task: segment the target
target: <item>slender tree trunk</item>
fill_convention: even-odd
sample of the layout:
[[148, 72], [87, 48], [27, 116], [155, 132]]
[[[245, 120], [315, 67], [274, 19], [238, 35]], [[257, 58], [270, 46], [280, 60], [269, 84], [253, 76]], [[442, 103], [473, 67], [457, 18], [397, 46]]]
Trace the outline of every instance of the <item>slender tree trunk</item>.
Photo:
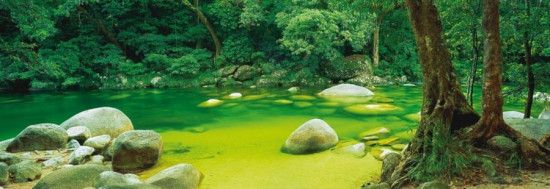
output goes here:
[[[203, 43], [202, 39], [198, 39], [196, 42], [196, 47], [194, 48], [198, 49], [201, 49], [203, 45]], [[194, 7], [199, 7], [199, 0], [194, 0]], [[196, 21], [195, 21], [197, 25], [200, 24], [200, 20], [198, 16], [197, 15]]]
[[[526, 27], [524, 33], [523, 33], [525, 53], [525, 64], [527, 73], [528, 81], [528, 93], [525, 106], [524, 113], [524, 118], [527, 118], [526, 119], [531, 117], [531, 111], [533, 102], [533, 98], [535, 85], [535, 80], [531, 65], [532, 64], [531, 51], [531, 46], [529, 34], [528, 27]], [[530, 15], [531, 17], [530, 8], [530, 4], [529, 0], [524, 0], [526, 8], [526, 23], [530, 23]]]
[[373, 56], [372, 54], [373, 60], [373, 65], [374, 67], [378, 67], [379, 63], [379, 39], [380, 25], [378, 24], [377, 23], [374, 29], [373, 36]]
[[198, 7], [193, 6], [188, 0], [182, 0], [183, 4], [197, 15], [198, 19], [203, 23], [209, 32], [213, 41], [215, 47], [215, 51], [214, 58], [215, 60], [221, 53], [221, 42], [218, 37], [213, 27], [207, 18]]
[[468, 83], [467, 96], [470, 106], [473, 106], [473, 99], [474, 87], [477, 73], [477, 67], [479, 56], [478, 51], [479, 53], [479, 49], [478, 43], [479, 45], [477, 33], [477, 28], [476, 24], [472, 24], [472, 34], [471, 32], [472, 38], [472, 63], [468, 80]]
[[425, 0], [421, 1], [413, 0], [407, 0], [406, 2], [409, 12], [409, 16], [415, 36], [420, 62], [423, 72], [423, 100], [420, 125], [415, 136], [404, 153], [404, 160], [402, 160], [392, 175], [390, 182], [393, 188], [399, 188], [401, 184], [407, 182], [409, 178], [408, 171], [422, 169], [429, 166], [433, 161], [444, 157], [447, 150], [444, 143], [451, 140], [445, 140], [451, 138], [451, 132], [455, 129], [461, 128], [475, 124], [479, 118], [467, 101], [460, 88], [453, 70], [449, 52], [442, 37], [442, 26], [436, 8], [431, 0]]

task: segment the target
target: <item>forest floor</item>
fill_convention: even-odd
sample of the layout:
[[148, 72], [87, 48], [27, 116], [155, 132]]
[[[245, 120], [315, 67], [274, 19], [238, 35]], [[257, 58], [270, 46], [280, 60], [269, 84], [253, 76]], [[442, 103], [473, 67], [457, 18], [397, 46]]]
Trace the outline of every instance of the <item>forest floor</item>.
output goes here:
[[550, 170], [539, 170], [535, 171], [527, 170], [522, 170], [510, 175], [502, 176], [500, 180], [495, 182], [488, 179], [485, 179], [480, 182], [474, 183], [463, 184], [459, 184], [460, 181], [455, 182], [458, 184], [453, 184], [451, 188], [470, 189], [476, 188], [487, 189], [493, 189], [497, 188], [501, 189], [535, 189], [550, 188]]

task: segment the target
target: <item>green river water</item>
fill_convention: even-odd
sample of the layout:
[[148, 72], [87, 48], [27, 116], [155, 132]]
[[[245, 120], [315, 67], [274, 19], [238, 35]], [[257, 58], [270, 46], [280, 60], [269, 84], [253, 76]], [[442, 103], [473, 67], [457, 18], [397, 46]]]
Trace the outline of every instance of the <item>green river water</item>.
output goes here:
[[[12, 138], [28, 125], [47, 122], [59, 124], [73, 115], [87, 109], [105, 106], [115, 107], [126, 113], [133, 122], [135, 129], [151, 129], [161, 133], [164, 143], [164, 150], [159, 164], [139, 175], [146, 178], [169, 166], [180, 163], [191, 163], [204, 174], [201, 188], [358, 188], [362, 182], [379, 178], [381, 163], [369, 154], [362, 157], [338, 153], [332, 150], [306, 155], [293, 155], [282, 153], [280, 149], [285, 140], [292, 131], [309, 119], [322, 118], [337, 131], [340, 141], [352, 143], [358, 139], [358, 133], [377, 127], [385, 127], [391, 130], [390, 136], [398, 136], [399, 140], [393, 142], [405, 144], [417, 125], [416, 119], [422, 102], [421, 87], [378, 87], [371, 90], [376, 94], [370, 101], [360, 103], [369, 104], [388, 105], [399, 108], [393, 111], [369, 112], [365, 114], [352, 113], [346, 110], [352, 103], [340, 103], [316, 97], [319, 89], [300, 90], [297, 94], [291, 94], [285, 89], [196, 89], [154, 89], [123, 91], [89, 91], [79, 92], [15, 94], [0, 94], [0, 140]], [[221, 106], [206, 108], [196, 106], [211, 98], [217, 98], [224, 101]], [[522, 102], [506, 104], [504, 110], [522, 111]], [[244, 98], [236, 99], [223, 99], [232, 92], [241, 92]], [[540, 105], [536, 105], [533, 111], [536, 116], [541, 110]], [[368, 147], [368, 151], [382, 146]]]

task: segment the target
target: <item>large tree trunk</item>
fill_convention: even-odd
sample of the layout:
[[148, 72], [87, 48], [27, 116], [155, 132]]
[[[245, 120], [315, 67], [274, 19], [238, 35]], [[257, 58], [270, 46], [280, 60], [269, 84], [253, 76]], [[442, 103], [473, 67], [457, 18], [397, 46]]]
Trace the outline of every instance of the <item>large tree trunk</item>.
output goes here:
[[469, 133], [469, 139], [477, 145], [483, 145], [489, 139], [497, 134], [501, 134], [510, 137], [519, 143], [519, 152], [525, 167], [530, 168], [535, 168], [550, 167], [550, 150], [543, 147], [539, 142], [525, 137], [520, 133], [510, 127], [504, 122], [502, 112], [503, 99], [501, 90], [502, 82], [502, 60], [500, 44], [499, 25], [499, 11], [498, 7], [499, 1], [491, 0], [484, 0], [483, 19], [483, 26], [486, 37], [484, 55], [484, 79], [483, 102], [483, 113], [481, 118]]
[[[528, 81], [528, 93], [525, 106], [524, 113], [524, 118], [530, 118], [531, 116], [531, 111], [533, 102], [533, 98], [535, 85], [535, 80], [534, 75], [532, 71], [531, 64], [532, 64], [531, 51], [531, 45], [528, 30], [526, 26], [523, 36], [525, 52], [525, 65], [527, 73]], [[531, 16], [530, 11], [530, 4], [529, 0], [524, 0], [526, 8], [526, 22], [529, 23], [530, 17]], [[529, 26], [529, 24], [526, 25]]]
[[418, 52], [423, 73], [423, 101], [420, 125], [415, 136], [404, 153], [404, 158], [394, 172], [390, 181], [392, 188], [397, 188], [403, 183], [408, 181], [409, 177], [408, 171], [422, 169], [429, 166], [430, 161], [436, 160], [444, 157], [447, 150], [445, 147], [450, 138], [453, 130], [472, 125], [480, 118], [468, 103], [465, 97], [462, 93], [453, 70], [449, 52], [442, 37], [442, 26], [436, 8], [431, 0], [425, 0], [421, 1], [413, 0], [407, 0], [406, 2], [409, 12], [409, 17], [414, 31]]
[[215, 47], [215, 51], [214, 58], [215, 60], [221, 53], [221, 42], [218, 37], [213, 27], [207, 18], [198, 7], [193, 6], [188, 0], [182, 0], [183, 4], [197, 15], [198, 19], [203, 23], [209, 32], [213, 41]]

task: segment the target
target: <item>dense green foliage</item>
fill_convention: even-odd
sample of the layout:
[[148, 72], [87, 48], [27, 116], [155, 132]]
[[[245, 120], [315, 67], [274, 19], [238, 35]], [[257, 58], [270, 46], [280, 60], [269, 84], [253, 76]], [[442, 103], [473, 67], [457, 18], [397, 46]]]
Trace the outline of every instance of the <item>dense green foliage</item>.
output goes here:
[[[328, 0], [286, 0], [282, 1], [266, 0], [262, 1], [252, 0], [132, 0], [110, 1], [84, 0], [27, 0], [0, 0], [0, 87], [15, 89], [126, 88], [159, 86], [180, 87], [207, 85], [230, 85], [242, 83], [261, 86], [280, 85], [316, 85], [342, 81], [373, 74], [389, 82], [406, 75], [409, 81], [421, 81], [421, 71], [419, 67], [414, 37], [402, 2], [365, 0], [350, 1]], [[550, 1], [532, 1], [529, 7], [531, 16], [526, 15], [527, 5], [522, 1], [504, 1], [501, 6], [502, 22], [501, 30], [505, 63], [505, 81], [513, 86], [508, 92], [523, 94], [527, 76], [524, 71], [524, 32], [529, 32], [532, 46], [533, 66], [537, 83], [537, 91], [549, 91], [550, 73]], [[475, 46], [482, 47], [484, 39], [481, 29], [481, 3], [477, 0], [466, 0], [454, 1], [437, 1], [456, 71], [460, 79], [465, 81], [470, 72]], [[229, 70], [229, 75], [234, 65], [253, 65], [261, 72], [240, 82], [222, 71]], [[192, 9], [182, 3], [187, 3], [201, 12], [212, 26], [212, 30], [221, 42], [221, 54], [213, 60], [215, 45], [209, 30]], [[379, 28], [380, 37], [379, 42], [380, 63], [372, 69], [373, 45], [373, 33], [375, 28]], [[151, 79], [162, 76], [161, 84], [152, 84]], [[482, 48], [476, 50], [481, 55]], [[478, 75], [482, 68], [478, 66]]]

